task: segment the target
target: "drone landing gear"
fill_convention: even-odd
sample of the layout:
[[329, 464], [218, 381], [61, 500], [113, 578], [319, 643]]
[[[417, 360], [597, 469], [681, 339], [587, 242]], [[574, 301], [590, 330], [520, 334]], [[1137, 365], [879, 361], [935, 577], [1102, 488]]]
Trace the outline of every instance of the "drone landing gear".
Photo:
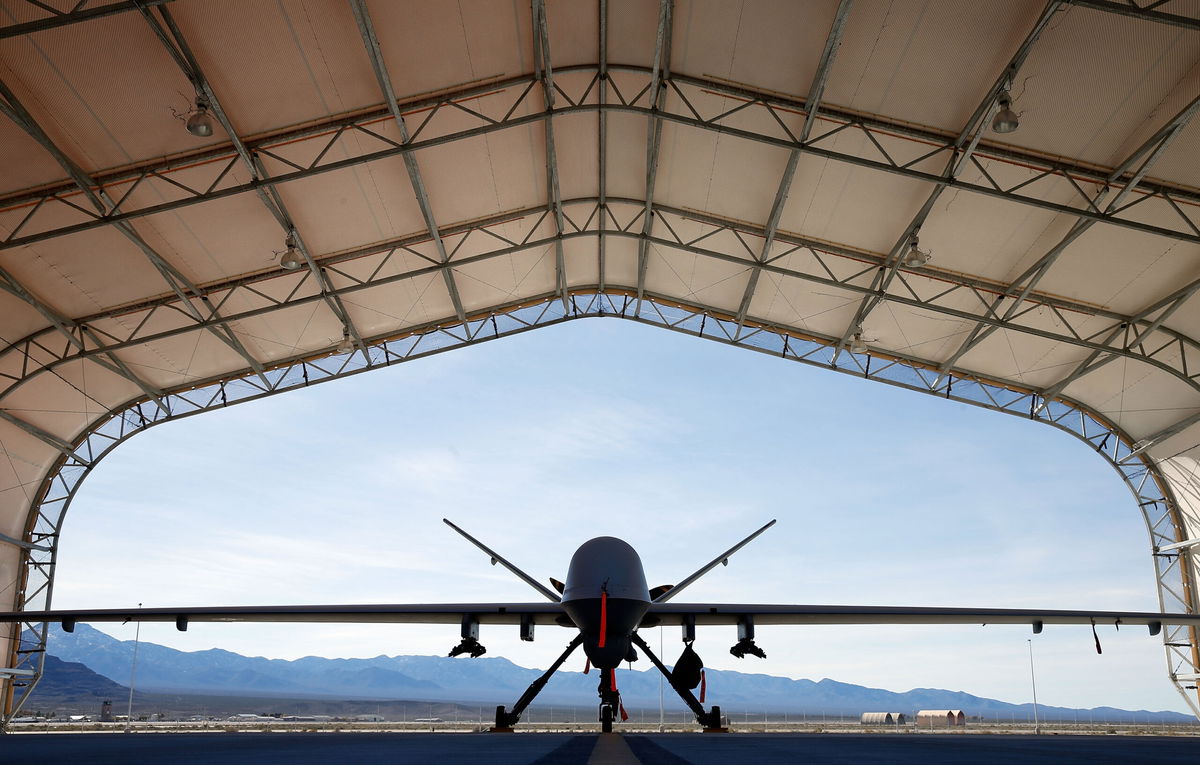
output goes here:
[[670, 671], [651, 650], [647, 643], [635, 632], [632, 636], [633, 641], [649, 658], [654, 665], [664, 676], [675, 691], [691, 710], [694, 714], [698, 723], [702, 726], [705, 732], [727, 732], [728, 728], [722, 725], [722, 716], [720, 707], [715, 705], [707, 712], [703, 706], [695, 697], [689, 688], [679, 684]]
[[621, 708], [620, 694], [616, 687], [615, 676], [615, 669], [605, 669], [600, 671], [600, 679], [598, 689], [600, 697], [599, 718], [602, 733], [612, 733], [614, 721]]
[[489, 730], [493, 732], [512, 732], [514, 727], [519, 721], [522, 713], [541, 691], [554, 673], [558, 670], [570, 655], [583, 641], [582, 635], [578, 635], [566, 648], [557, 660], [538, 678], [525, 691], [509, 712], [503, 705], [497, 706], [496, 711], [495, 725]]

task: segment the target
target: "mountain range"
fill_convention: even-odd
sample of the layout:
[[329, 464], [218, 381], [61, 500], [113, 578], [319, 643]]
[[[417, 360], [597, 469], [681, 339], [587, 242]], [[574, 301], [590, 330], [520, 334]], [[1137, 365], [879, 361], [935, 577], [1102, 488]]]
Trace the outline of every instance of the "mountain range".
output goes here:
[[[312, 656], [290, 661], [246, 656], [219, 649], [185, 652], [148, 642], [139, 643], [136, 684], [139, 691], [298, 698], [389, 699], [511, 704], [542, 671], [518, 666], [505, 658], [454, 659], [432, 656], [382, 656], [358, 659], [332, 659]], [[855, 715], [865, 711], [914, 712], [919, 709], [962, 709], [968, 715], [996, 719], [1031, 719], [1031, 704], [1012, 704], [956, 691], [920, 688], [901, 693], [823, 679], [819, 681], [707, 669], [708, 704], [718, 703], [728, 712], [778, 712]], [[72, 634], [53, 627], [47, 651], [65, 662], [78, 662], [116, 683], [128, 683], [134, 643], [120, 640], [80, 623]], [[538, 704], [594, 706], [598, 675], [559, 670], [538, 698]], [[1127, 711], [1109, 707], [1075, 709], [1038, 705], [1041, 719], [1142, 720], [1160, 722], [1189, 722], [1195, 718], [1174, 712]], [[645, 670], [619, 671], [618, 680], [626, 707], [658, 708], [660, 675], [651, 667]], [[665, 693], [668, 709], [684, 709], [668, 686]]]

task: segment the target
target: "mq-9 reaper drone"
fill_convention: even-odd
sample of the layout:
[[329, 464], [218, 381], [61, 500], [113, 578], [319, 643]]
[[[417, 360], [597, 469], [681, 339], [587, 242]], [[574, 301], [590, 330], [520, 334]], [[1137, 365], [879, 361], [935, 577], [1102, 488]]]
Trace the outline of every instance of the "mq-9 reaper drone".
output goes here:
[[[78, 622], [175, 621], [177, 628], [185, 631], [189, 621], [456, 623], [461, 625], [461, 639], [449, 655], [482, 656], [486, 650], [479, 641], [480, 624], [518, 624], [521, 640], [532, 641], [536, 624], [556, 624], [579, 632], [560, 655], [511, 708], [497, 706], [494, 731], [510, 731], [530, 703], [573, 652], [581, 645], [590, 664], [599, 670], [599, 717], [603, 732], [611, 732], [615, 718], [624, 716], [614, 670], [623, 662], [636, 660], [639, 648], [663, 675], [706, 730], [720, 730], [723, 724], [719, 705], [707, 710], [692, 692], [702, 681], [702, 663], [691, 648], [697, 626], [736, 625], [738, 641], [729, 651], [735, 656], [767, 656], [755, 643], [755, 624], [1030, 624], [1036, 634], [1046, 624], [1091, 624], [1136, 624], [1146, 625], [1154, 636], [1164, 624], [1200, 626], [1200, 614], [1172, 613], [871, 606], [674, 603], [670, 600], [777, 522], [769, 522], [677, 584], [648, 588], [640, 557], [629, 544], [615, 537], [600, 536], [583, 543], [571, 557], [565, 583], [551, 578], [552, 591], [451, 522], [445, 523], [544, 596], [547, 602], [512, 603], [253, 606], [0, 612], [0, 622], [58, 622], [70, 633]], [[682, 626], [685, 651], [672, 670], [667, 668], [637, 632], [641, 627]]]

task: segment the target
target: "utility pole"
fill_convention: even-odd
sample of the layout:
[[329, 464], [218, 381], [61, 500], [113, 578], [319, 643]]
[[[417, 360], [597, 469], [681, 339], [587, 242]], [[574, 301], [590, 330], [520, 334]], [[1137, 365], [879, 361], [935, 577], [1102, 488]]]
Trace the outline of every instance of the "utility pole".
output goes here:
[[[132, 728], [132, 706], [134, 691], [139, 642], [140, 642], [140, 620], [136, 623], [135, 634], [135, 644], [132, 657], [130, 687], [127, 711], [127, 719], [124, 733], [130, 733]], [[142, 609], [142, 603], [139, 602], [138, 609]]]
[[1036, 680], [1034, 664], [1034, 657], [1032, 649], [1032, 643], [1031, 639], [1027, 639], [1029, 649], [1031, 676], [1031, 681], [1033, 696], [1033, 710], [1035, 731], [1035, 735], [1040, 735], [1040, 725], [1038, 713], [1036, 690]]
[[[661, 734], [664, 730], [664, 678], [661, 672], [659, 674], [659, 696], [660, 708], [659, 731]], [[660, 656], [665, 656], [663, 646], [663, 627], [660, 625]]]

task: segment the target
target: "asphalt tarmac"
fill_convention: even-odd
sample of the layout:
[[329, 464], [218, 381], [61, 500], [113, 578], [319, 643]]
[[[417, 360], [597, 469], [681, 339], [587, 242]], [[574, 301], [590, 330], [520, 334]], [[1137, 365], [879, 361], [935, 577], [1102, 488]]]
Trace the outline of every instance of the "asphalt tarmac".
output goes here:
[[796, 763], [970, 763], [980, 765], [995, 763], [1089, 763], [1180, 763], [1200, 756], [1200, 738], [1189, 737], [926, 734], [611, 734], [607, 736], [562, 734], [254, 733], [142, 734], [15, 734], [0, 736], [0, 761], [7, 764], [62, 763], [127, 765], [131, 763], [296, 765], [339, 763], [478, 763], [482, 765], [573, 764], [710, 765]]

